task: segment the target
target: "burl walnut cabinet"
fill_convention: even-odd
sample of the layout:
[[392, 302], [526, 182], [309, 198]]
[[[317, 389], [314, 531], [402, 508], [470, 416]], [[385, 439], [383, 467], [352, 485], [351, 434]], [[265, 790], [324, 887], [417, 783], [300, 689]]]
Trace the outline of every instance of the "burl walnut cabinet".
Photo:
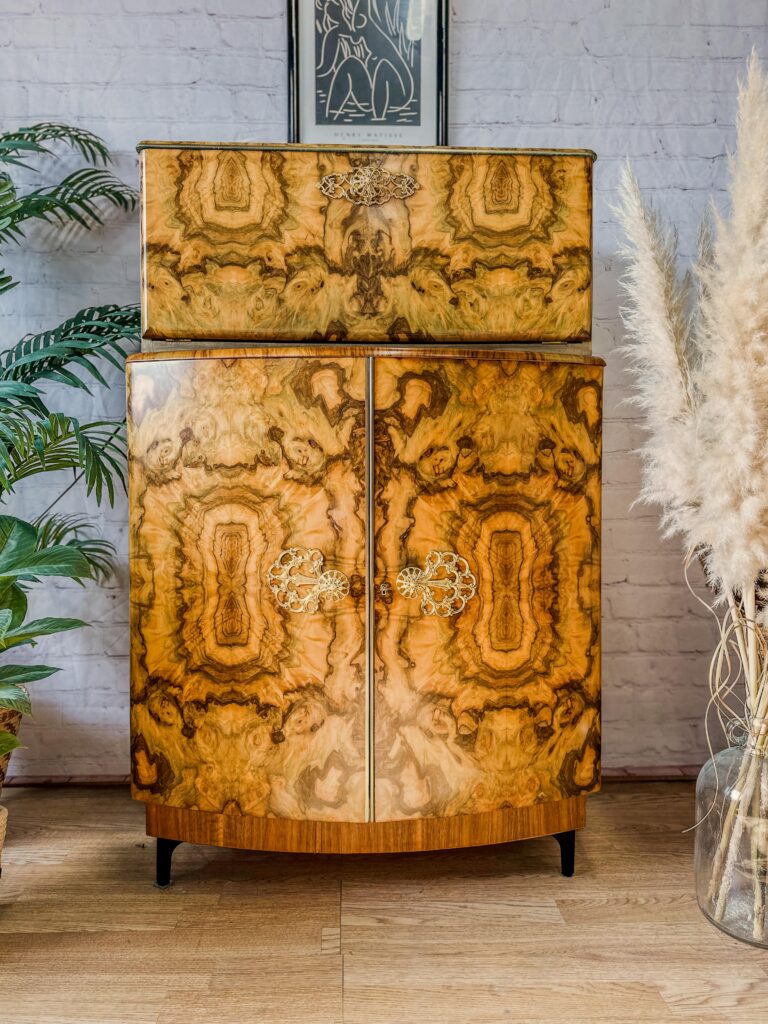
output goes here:
[[128, 360], [133, 794], [146, 803], [148, 834], [158, 837], [158, 881], [168, 883], [171, 850], [179, 840], [243, 848], [344, 853], [432, 849], [557, 834], [572, 871], [572, 830], [584, 824], [585, 798], [600, 782], [600, 485], [602, 361], [588, 355], [531, 349], [534, 340], [584, 341], [590, 330], [590, 159], [584, 154], [501, 151], [333, 151], [303, 147], [199, 147], [153, 144], [143, 150], [143, 291], [146, 352]]

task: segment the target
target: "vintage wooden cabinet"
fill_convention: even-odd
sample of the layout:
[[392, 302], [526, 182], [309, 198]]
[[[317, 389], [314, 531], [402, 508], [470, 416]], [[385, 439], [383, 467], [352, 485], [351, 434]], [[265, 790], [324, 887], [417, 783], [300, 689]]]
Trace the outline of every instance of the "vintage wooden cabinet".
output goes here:
[[[328, 174], [344, 175], [342, 154], [300, 147], [208, 149], [177, 146], [144, 149], [144, 309], [149, 351], [128, 360], [133, 794], [146, 803], [148, 834], [158, 837], [158, 882], [168, 883], [172, 848], [179, 840], [272, 851], [361, 852], [432, 849], [555, 834], [563, 841], [565, 870], [572, 870], [572, 830], [584, 824], [585, 796], [599, 787], [601, 359], [522, 346], [437, 344], [431, 339], [441, 323], [441, 341], [497, 331], [574, 341], [589, 332], [589, 161], [581, 154], [547, 154], [548, 170], [534, 173], [533, 154], [504, 153], [506, 172], [475, 158], [451, 168], [455, 151], [378, 155], [375, 167], [418, 173], [424, 191], [464, 171], [463, 195], [472, 224], [460, 242], [455, 213], [436, 213], [443, 235], [431, 237], [425, 209], [410, 223], [413, 265], [347, 264], [329, 255], [345, 220], [340, 214], [320, 245], [311, 200]], [[459, 291], [487, 270], [537, 281], [541, 267], [578, 253], [585, 272], [570, 290], [555, 270], [525, 321], [518, 301], [496, 310], [496, 326], [467, 330]], [[400, 273], [413, 283], [414, 268], [440, 277], [442, 291], [429, 323], [388, 293]], [[279, 298], [303, 275], [309, 253], [328, 273], [317, 299], [305, 298], [292, 321], [282, 305], [262, 306], [273, 271]], [[529, 189], [528, 172], [552, 192], [527, 198], [529, 226], [500, 231], [491, 253], [481, 208], [503, 219]], [[281, 186], [268, 202], [247, 190], [261, 188], [265, 155]], [[267, 273], [264, 217], [283, 216]], [[253, 346], [184, 349], [182, 338], [201, 343], [237, 337]], [[343, 199], [349, 224], [359, 223], [355, 201]], [[350, 344], [365, 332], [387, 343]], [[532, 222], [543, 226], [536, 246], [530, 240]], [[352, 153], [351, 166], [372, 166]], [[233, 220], [236, 203], [249, 216]], [[502, 285], [494, 303], [510, 298]]]

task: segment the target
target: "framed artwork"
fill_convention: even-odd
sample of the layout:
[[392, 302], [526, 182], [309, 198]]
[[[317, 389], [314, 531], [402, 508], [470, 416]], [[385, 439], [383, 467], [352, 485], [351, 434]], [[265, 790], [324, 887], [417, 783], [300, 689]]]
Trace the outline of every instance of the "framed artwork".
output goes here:
[[289, 140], [293, 142], [433, 146], [447, 144], [448, 0], [288, 0], [289, 66]]

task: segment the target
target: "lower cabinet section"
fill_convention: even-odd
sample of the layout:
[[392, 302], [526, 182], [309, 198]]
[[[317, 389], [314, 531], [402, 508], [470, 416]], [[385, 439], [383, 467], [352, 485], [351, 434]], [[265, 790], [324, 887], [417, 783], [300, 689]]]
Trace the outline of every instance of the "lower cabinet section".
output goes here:
[[309, 347], [137, 356], [129, 360], [130, 552], [132, 591], [132, 747], [134, 796], [147, 802], [150, 834], [233, 846], [337, 852], [470, 845], [571, 829], [583, 823], [583, 796], [599, 786], [599, 593], [601, 360], [514, 352], [432, 350], [372, 351]]

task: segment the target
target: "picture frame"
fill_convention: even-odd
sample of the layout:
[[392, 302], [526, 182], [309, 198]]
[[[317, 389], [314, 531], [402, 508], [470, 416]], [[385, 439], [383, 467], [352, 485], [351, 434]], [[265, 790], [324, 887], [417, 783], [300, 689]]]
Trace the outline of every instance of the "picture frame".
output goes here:
[[288, 141], [312, 144], [438, 146], [448, 145], [448, 52], [449, 0], [288, 0]]

